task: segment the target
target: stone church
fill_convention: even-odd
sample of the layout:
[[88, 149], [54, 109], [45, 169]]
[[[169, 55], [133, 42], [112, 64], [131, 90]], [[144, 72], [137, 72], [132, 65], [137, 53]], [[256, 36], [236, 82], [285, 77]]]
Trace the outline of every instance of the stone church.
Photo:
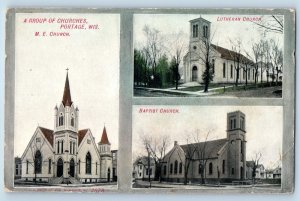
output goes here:
[[68, 75], [67, 73], [62, 101], [59, 106], [54, 108], [54, 130], [49, 129], [38, 126], [36, 129], [21, 158], [22, 164], [22, 180], [29, 181], [46, 182], [55, 184], [64, 183], [75, 183], [108, 182], [112, 181], [112, 156], [110, 148], [110, 145], [105, 126], [102, 133], [101, 141], [97, 145], [90, 129], [78, 129], [79, 123], [79, 109], [74, 104], [71, 97]]
[[227, 114], [227, 137], [223, 139], [182, 145], [179, 145], [175, 140], [174, 146], [164, 157], [162, 162], [161, 177], [163, 181], [178, 182], [183, 182], [185, 177], [185, 171], [187, 171], [187, 178], [188, 182], [201, 182], [201, 172], [204, 177], [206, 182], [227, 182], [238, 181], [246, 179], [246, 133], [245, 122], [246, 124], [245, 114], [239, 111], [235, 111]]
[[[197, 82], [202, 83], [202, 75], [205, 69], [205, 54], [209, 51], [209, 59], [212, 66], [212, 72], [214, 76], [212, 83], [235, 83], [237, 75], [237, 72], [235, 68], [237, 65], [237, 57], [241, 59], [240, 63], [242, 67], [239, 71], [239, 83], [247, 82], [252, 83], [255, 81], [255, 75], [254, 62], [245, 56], [241, 54], [225, 48], [219, 46], [211, 43], [211, 22], [204, 19], [202, 17], [190, 20], [190, 31], [189, 48], [188, 53], [184, 56], [183, 61], [183, 71], [182, 75], [184, 83], [191, 82]], [[247, 68], [244, 67], [247, 63]]]

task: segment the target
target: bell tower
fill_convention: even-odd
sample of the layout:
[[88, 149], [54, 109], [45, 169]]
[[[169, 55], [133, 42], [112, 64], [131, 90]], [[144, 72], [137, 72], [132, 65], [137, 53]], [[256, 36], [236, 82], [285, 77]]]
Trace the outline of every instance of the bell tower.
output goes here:
[[99, 153], [100, 153], [101, 160], [100, 164], [101, 166], [100, 178], [105, 181], [109, 181], [108, 182], [112, 179], [112, 157], [111, 148], [110, 150], [111, 145], [108, 139], [106, 130], [105, 126], [104, 126], [101, 138], [101, 140], [98, 144]]
[[246, 123], [245, 114], [240, 111], [234, 111], [236, 112], [231, 112], [227, 114], [227, 137], [229, 145], [228, 152], [228, 166], [229, 170], [228, 173], [229, 178], [240, 180], [241, 180], [245, 179], [246, 175], [246, 134]]

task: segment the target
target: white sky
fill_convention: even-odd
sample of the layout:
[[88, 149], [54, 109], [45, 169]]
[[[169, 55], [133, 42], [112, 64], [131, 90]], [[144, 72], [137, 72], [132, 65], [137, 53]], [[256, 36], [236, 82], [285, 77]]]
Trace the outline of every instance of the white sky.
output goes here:
[[[194, 136], [198, 128], [201, 140], [205, 138], [208, 131], [210, 131], [209, 140], [224, 138], [226, 138], [227, 120], [227, 113], [234, 111], [239, 110], [246, 115], [246, 133], [247, 147], [246, 156], [247, 160], [252, 160], [257, 152], [262, 153], [261, 163], [267, 168], [274, 168], [279, 164], [280, 158], [283, 130], [283, 111], [281, 106], [133, 106], [133, 157], [140, 155], [145, 154], [144, 148], [142, 144], [140, 136], [144, 134], [159, 139], [160, 136], [169, 135], [171, 139], [171, 144], [168, 150], [169, 151], [173, 146], [174, 141], [178, 141], [179, 144], [186, 144], [186, 139], [187, 135]], [[179, 109], [179, 113], [171, 114], [148, 114], [138, 112], [140, 108], [174, 108]]]
[[[38, 125], [50, 129], [54, 129], [54, 106], [60, 104], [62, 99], [66, 75], [66, 68], [69, 68], [69, 78], [72, 100], [79, 109], [79, 129], [90, 128], [92, 133], [95, 137], [96, 143], [100, 141], [104, 124], [106, 126], [108, 137], [112, 145], [112, 149], [118, 148], [119, 82], [119, 40], [120, 36], [119, 23], [120, 19], [118, 14], [59, 14], [36, 13], [34, 14], [17, 14], [16, 18], [15, 79], [15, 136], [14, 156], [21, 156]], [[59, 24], [30, 24], [22, 23], [25, 17], [83, 18], [87, 18], [88, 24], [97, 24], [101, 27], [97, 30], [70, 30], [70, 37], [34, 37], [34, 31], [45, 31], [49, 33], [51, 31], [59, 31]]]
[[[258, 26], [251, 22], [247, 21], [217, 21], [218, 17], [250, 17], [256, 16], [258, 17], [262, 15], [201, 15], [201, 17], [211, 22], [211, 35], [213, 43], [220, 46], [232, 50], [232, 45], [229, 39], [236, 42], [236, 39], [241, 39], [242, 43], [242, 49], [246, 50], [251, 56], [251, 46], [253, 42], [258, 42], [261, 38], [265, 39], [272, 38], [279, 43], [281, 47], [283, 44], [283, 34], [279, 34], [269, 33], [263, 38], [262, 33], [258, 28]], [[190, 29], [190, 25], [189, 21], [196, 18], [200, 18], [200, 12], [199, 15], [191, 14], [138, 14], [134, 15], [134, 39], [135, 47], [139, 48], [143, 45], [145, 41], [145, 37], [143, 31], [144, 26], [147, 25], [152, 28], [159, 30], [161, 34], [169, 36], [173, 34], [181, 31], [184, 33], [187, 44], [189, 40]], [[246, 54], [242, 52], [244, 55]]]

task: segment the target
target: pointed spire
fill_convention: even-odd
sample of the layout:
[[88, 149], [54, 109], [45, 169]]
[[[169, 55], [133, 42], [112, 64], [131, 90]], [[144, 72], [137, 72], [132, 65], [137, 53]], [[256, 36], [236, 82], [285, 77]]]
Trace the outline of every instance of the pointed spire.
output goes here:
[[68, 67], [67, 70], [66, 68], [67, 72], [64, 91], [62, 102], [64, 105], [65, 106], [71, 106], [72, 104], [70, 89], [68, 75], [68, 69], [69, 71]]
[[105, 126], [104, 127], [101, 139], [100, 144], [106, 144], [110, 145], [110, 143], [108, 139]]

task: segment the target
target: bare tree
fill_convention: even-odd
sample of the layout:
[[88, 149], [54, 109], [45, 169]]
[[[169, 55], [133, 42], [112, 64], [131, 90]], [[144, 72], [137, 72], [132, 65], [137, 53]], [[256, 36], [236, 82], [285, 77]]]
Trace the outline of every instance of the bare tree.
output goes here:
[[252, 174], [253, 184], [255, 184], [256, 180], [256, 169], [258, 168], [260, 159], [261, 159], [262, 155], [260, 152], [259, 152], [255, 153], [255, 155], [253, 159], [252, 157], [253, 165], [252, 170]]
[[283, 61], [283, 55], [282, 51], [279, 47], [278, 42], [274, 41], [276, 40], [271, 39], [270, 42], [270, 49], [271, 47], [270, 54], [270, 59], [272, 66], [272, 81], [273, 83], [276, 77], [276, 85], [278, 85], [279, 73], [283, 72], [282, 71]]
[[261, 16], [261, 20], [259, 21], [251, 21], [255, 24], [262, 30], [265, 34], [269, 32], [283, 34], [284, 26], [283, 28], [284, 22], [284, 20], [282, 15], [269, 15], [267, 16]]
[[184, 151], [185, 155], [184, 166], [184, 185], [187, 185], [188, 179], [188, 171], [191, 164], [193, 160], [194, 155], [196, 151], [196, 147], [195, 144], [194, 144], [189, 141], [190, 137], [191, 136], [187, 136], [186, 139], [186, 145]]
[[262, 52], [261, 43], [252, 43], [252, 48], [251, 46], [252, 54], [254, 56], [251, 56], [247, 51], [246, 54], [247, 56], [252, 59], [255, 63], [254, 62], [255, 76], [255, 84], [259, 83], [258, 82], [259, 70], [259, 63], [261, 56]]
[[234, 41], [232, 40], [230, 40], [230, 42], [232, 45], [232, 51], [229, 51], [229, 53], [233, 59], [235, 71], [236, 71], [236, 78], [235, 85], [238, 86], [239, 79], [241, 67], [242, 57], [241, 51], [242, 47], [241, 46], [242, 44], [241, 39], [238, 39]]

